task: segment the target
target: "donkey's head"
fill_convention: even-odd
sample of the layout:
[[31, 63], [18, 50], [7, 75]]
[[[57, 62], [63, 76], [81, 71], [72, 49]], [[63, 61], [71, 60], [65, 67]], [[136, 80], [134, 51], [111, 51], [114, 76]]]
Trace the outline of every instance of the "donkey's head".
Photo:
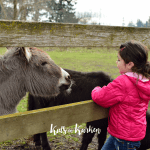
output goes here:
[[[66, 89], [69, 87], [70, 83], [70, 77], [68, 73], [54, 63], [47, 53], [42, 50], [36, 48], [18, 47], [7, 47], [7, 51], [1, 59], [0, 62], [0, 70], [11, 80], [10, 85], [13, 81], [13, 85], [17, 84], [20, 88], [16, 90], [25, 90], [35, 96], [54, 96], [60, 93], [60, 90], [62, 86], [66, 88]], [[2, 78], [0, 82], [4, 82]], [[5, 76], [5, 80], [7, 80], [6, 78]], [[15, 85], [14, 88], [16, 88]]]

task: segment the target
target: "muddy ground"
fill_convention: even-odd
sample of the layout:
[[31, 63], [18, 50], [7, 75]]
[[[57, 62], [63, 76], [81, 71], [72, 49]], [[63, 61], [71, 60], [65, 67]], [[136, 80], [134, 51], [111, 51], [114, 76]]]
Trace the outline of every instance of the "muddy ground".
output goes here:
[[[65, 135], [57, 136], [53, 139], [50, 139], [49, 140], [50, 147], [51, 145], [52, 150], [79, 150], [81, 145], [82, 135], [75, 134], [71, 134], [73, 135], [70, 135], [70, 137], [66, 137]], [[8, 144], [7, 146], [2, 144], [0, 149], [3, 150], [42, 150], [42, 147], [35, 147], [33, 140], [33, 139], [31, 136], [30, 138], [26, 138], [12, 141], [12, 143], [6, 143]], [[94, 136], [94, 137], [91, 144], [89, 144], [88, 150], [96, 150], [98, 148], [97, 137], [98, 136]], [[50, 141], [51, 140], [51, 143]], [[20, 144], [21, 143], [23, 144]]]

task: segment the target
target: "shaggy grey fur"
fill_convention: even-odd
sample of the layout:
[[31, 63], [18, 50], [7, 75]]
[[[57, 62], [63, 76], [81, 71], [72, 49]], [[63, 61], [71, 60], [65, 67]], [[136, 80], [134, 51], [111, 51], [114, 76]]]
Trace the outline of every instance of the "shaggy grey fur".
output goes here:
[[[26, 48], [22, 47], [9, 47], [8, 46], [7, 51], [4, 55], [0, 57], [0, 115], [10, 114], [11, 113], [15, 113], [16, 111], [16, 107], [20, 101], [26, 94], [26, 92], [30, 92], [32, 95], [36, 96], [40, 96], [44, 97], [49, 96], [55, 96], [59, 94], [60, 93], [59, 88], [59, 81], [62, 76], [61, 68], [56, 65], [51, 59], [48, 55], [48, 54], [41, 50], [36, 48], [29, 48], [29, 51], [26, 51]], [[66, 84], [70, 84], [68, 79], [67, 78]], [[29, 52], [29, 54], [26, 53]]]

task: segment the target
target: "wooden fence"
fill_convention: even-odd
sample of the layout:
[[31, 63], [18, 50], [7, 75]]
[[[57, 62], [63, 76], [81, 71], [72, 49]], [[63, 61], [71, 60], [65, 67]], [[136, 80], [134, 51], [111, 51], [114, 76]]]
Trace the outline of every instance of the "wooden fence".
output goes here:
[[[149, 42], [150, 38], [150, 28], [119, 27], [94, 25], [65, 24], [59, 23], [47, 23], [31, 22], [9, 21], [0, 21], [0, 47], [9, 46], [25, 46], [46, 47], [44, 46], [53, 47], [81, 47], [79, 46], [88, 47], [115, 47], [120, 45], [120, 43], [125, 42], [132, 39], [137, 40], [142, 42], [148, 46], [150, 46]], [[20, 113], [5, 115], [0, 117], [0, 142], [38, 133], [41, 133], [46, 131], [50, 131], [51, 125], [57, 128], [52, 128], [57, 131], [62, 126], [66, 127], [71, 125], [80, 124], [86, 122], [100, 119], [108, 117], [108, 109], [105, 109], [97, 105], [91, 100], [66, 105], [58, 106]]]
[[[67, 127], [72, 125], [84, 123], [90, 121], [97, 120], [101, 118], [106, 118], [108, 115], [108, 110], [101, 107], [96, 104], [91, 100], [87, 101], [81, 102], [71, 104], [58, 106], [47, 108], [37, 110], [29, 111], [22, 113], [18, 113], [9, 115], [1, 116], [0, 119], [0, 141], [11, 140], [11, 139], [23, 137], [28, 135], [32, 135], [36, 133], [40, 133], [48, 131], [50, 131], [51, 126], [53, 124], [53, 129], [57, 130], [63, 126]], [[76, 131], [79, 132], [81, 131]]]
[[132, 39], [140, 41], [148, 46], [150, 46], [150, 29], [148, 28], [123, 27], [106, 26], [94, 25], [84, 25], [74, 24], [52, 23], [30, 22], [8, 21], [0, 21], [0, 46], [33, 46], [37, 47], [41, 46], [42, 47], [46, 46], [63, 47], [63, 46], [70, 47], [78, 47], [82, 46], [87, 47], [99, 47], [103, 46], [110, 47], [115, 47], [120, 45], [120, 43], [125, 42]]

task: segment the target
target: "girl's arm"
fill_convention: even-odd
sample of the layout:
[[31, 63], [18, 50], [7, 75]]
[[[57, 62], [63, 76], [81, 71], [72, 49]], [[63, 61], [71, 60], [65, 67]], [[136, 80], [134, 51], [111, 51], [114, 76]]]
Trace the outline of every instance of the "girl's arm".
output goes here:
[[92, 92], [91, 94], [93, 101], [97, 103], [99, 105], [106, 108], [110, 107], [120, 102], [123, 98], [125, 92], [124, 88], [125, 90], [125, 82], [122, 75], [118, 77], [106, 86], [100, 87], [95, 87]]

